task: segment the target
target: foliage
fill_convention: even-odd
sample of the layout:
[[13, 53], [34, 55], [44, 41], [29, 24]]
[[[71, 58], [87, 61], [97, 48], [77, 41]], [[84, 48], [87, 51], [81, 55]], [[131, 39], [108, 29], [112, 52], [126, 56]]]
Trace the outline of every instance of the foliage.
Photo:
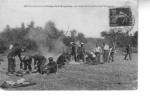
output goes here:
[[137, 36], [138, 32], [135, 32], [133, 36], [130, 36], [124, 33], [120, 32], [115, 32], [115, 30], [111, 30], [108, 32], [104, 31], [100, 34], [110, 43], [108, 44], [112, 45], [112, 43], [115, 43], [117, 47], [124, 47], [129, 44], [130, 44], [135, 47], [137, 46]]

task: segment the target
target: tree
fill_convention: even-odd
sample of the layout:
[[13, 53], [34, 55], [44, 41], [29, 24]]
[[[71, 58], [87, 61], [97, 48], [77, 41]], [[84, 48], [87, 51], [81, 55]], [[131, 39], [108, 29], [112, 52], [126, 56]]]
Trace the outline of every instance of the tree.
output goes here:
[[77, 36], [77, 38], [80, 42], [87, 43], [87, 41], [83, 33], [79, 32]]
[[123, 47], [130, 43], [131, 41], [131, 37], [125, 34], [120, 31], [116, 32], [115, 30], [111, 30], [108, 32], [105, 31], [100, 34], [104, 37], [105, 40], [109, 42], [110, 45], [114, 45], [118, 47]]
[[51, 38], [57, 39], [61, 36], [61, 32], [57, 29], [54, 22], [50, 21], [46, 23], [45, 28], [46, 29], [44, 29], [47, 35]]

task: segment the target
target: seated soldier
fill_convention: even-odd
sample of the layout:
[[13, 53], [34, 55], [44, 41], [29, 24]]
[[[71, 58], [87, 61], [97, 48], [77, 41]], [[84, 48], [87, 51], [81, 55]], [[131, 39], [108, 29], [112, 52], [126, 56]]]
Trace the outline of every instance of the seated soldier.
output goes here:
[[96, 55], [94, 54], [95, 53], [91, 51], [86, 53], [86, 57], [85, 60], [86, 58], [86, 63], [91, 64], [96, 64]]
[[58, 68], [62, 68], [65, 64], [66, 60], [66, 57], [64, 53], [62, 54], [58, 57], [58, 58], [56, 62], [58, 64]]
[[57, 65], [55, 61], [54, 62], [52, 57], [50, 57], [48, 58], [49, 62], [45, 67], [46, 68], [44, 68], [42, 73], [44, 74], [44, 73], [48, 74], [52, 73], [56, 73], [57, 71]]

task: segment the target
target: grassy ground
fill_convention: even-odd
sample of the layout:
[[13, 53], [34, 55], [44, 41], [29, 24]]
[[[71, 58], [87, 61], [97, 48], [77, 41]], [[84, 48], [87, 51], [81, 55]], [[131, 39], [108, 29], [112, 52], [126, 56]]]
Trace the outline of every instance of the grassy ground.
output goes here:
[[[65, 68], [59, 70], [57, 74], [43, 75], [37, 74], [39, 73], [28, 75], [23, 76], [26, 80], [30, 80], [36, 82], [37, 84], [33, 86], [23, 87], [8, 89], [11, 90], [133, 90], [137, 89], [137, 56], [135, 53], [133, 56], [133, 60], [131, 61], [125, 61], [123, 60], [123, 56], [118, 56], [120, 55], [115, 56], [115, 62], [111, 63], [96, 65], [74, 64], [76, 65], [70, 64], [66, 65]], [[1, 56], [4, 60], [5, 61], [1, 63], [0, 68], [0, 84], [5, 81], [8, 80], [15, 80], [20, 79], [20, 77], [12, 76], [8, 76], [4, 73], [7, 71], [7, 60], [5, 56]]]

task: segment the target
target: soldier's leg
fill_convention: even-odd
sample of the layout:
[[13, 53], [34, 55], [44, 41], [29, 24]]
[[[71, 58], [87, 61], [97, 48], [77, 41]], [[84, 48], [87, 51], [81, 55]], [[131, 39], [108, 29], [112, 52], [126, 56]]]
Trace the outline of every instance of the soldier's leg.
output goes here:
[[16, 70], [15, 71], [16, 65], [15, 58], [13, 58], [12, 61], [12, 72], [13, 74]]
[[132, 57], [130, 52], [129, 55], [129, 59], [132, 60]]
[[24, 62], [24, 68], [22, 69], [27, 70], [27, 62]]
[[124, 59], [125, 61], [127, 59], [128, 53], [126, 53]]
[[106, 62], [106, 50], [104, 50], [103, 59], [104, 57], [104, 62]]
[[27, 66], [29, 71], [33, 70], [32, 69], [31, 64], [33, 62], [28, 61]]
[[9, 72], [13, 71], [11, 70], [12, 62], [12, 58], [9, 57], [8, 60], [8, 72]]
[[32, 68], [30, 62], [28, 66], [29, 71], [32, 71]]
[[77, 61], [77, 58], [75, 53], [74, 56], [74, 60]]
[[82, 61], [85, 62], [85, 58], [83, 53], [81, 56]]

